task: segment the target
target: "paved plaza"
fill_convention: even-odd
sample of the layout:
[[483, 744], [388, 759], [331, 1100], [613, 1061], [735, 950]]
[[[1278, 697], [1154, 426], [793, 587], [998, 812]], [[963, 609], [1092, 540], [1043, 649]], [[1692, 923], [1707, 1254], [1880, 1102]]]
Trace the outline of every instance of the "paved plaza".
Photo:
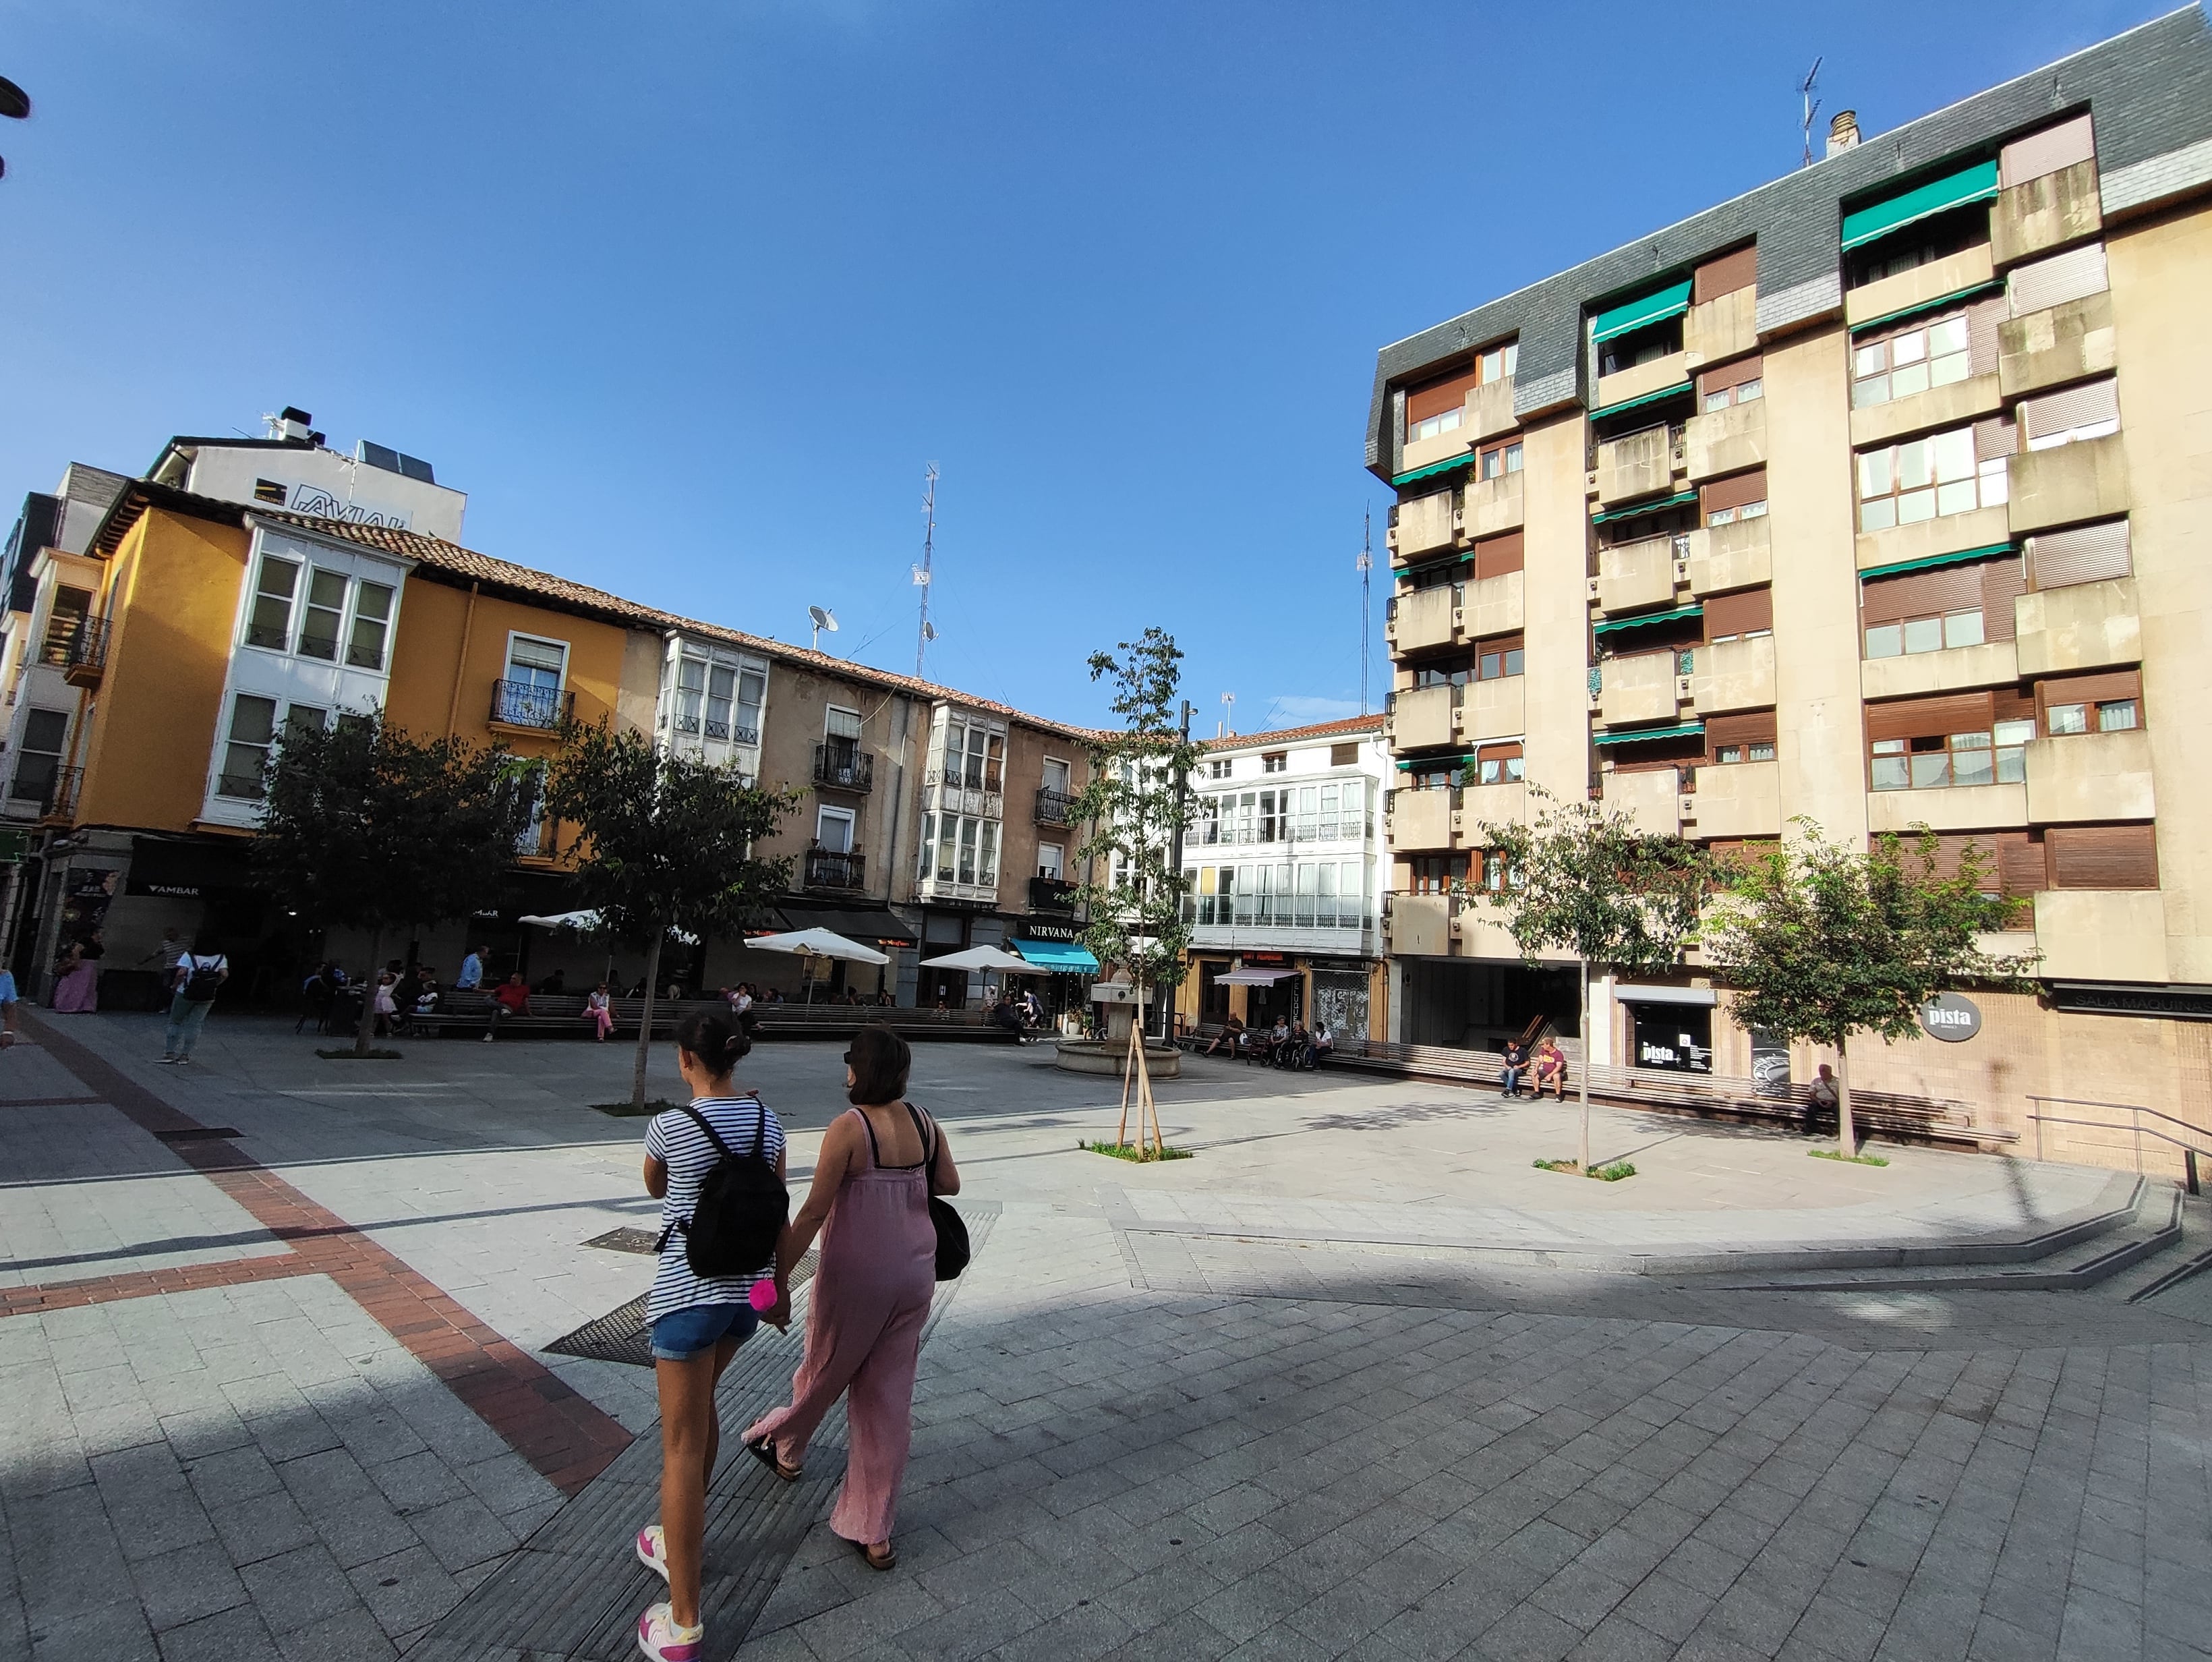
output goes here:
[[[1362, 1075], [1294, 1076], [1199, 1059], [1160, 1092], [1169, 1135], [1196, 1159], [1138, 1168], [1076, 1149], [1115, 1128], [1112, 1083], [1058, 1074], [1046, 1049], [921, 1047], [911, 1092], [951, 1128], [981, 1245], [969, 1275], [941, 1295], [924, 1352], [896, 1571], [874, 1575], [826, 1531], [842, 1438], [830, 1427], [797, 1488], [726, 1465], [709, 1507], [710, 1653], [809, 1662], [851, 1658], [2166, 1658], [2212, 1654], [2211, 1275], [2156, 1290], [2162, 1266], [2204, 1249], [2205, 1219], [2132, 1174], [1910, 1148], [1878, 1170], [1808, 1159], [1800, 1138], [1601, 1109], [1594, 1145], [1639, 1175], [1607, 1185], [1534, 1169], [1573, 1148], [1572, 1110]], [[629, 1050], [576, 1042], [404, 1043], [398, 1062], [321, 1061], [286, 1022], [219, 1014], [190, 1069], [161, 1068], [154, 1018], [38, 1014], [0, 1072], [0, 1658], [619, 1657], [649, 1586], [628, 1543], [651, 1509], [656, 1411], [647, 1369], [546, 1348], [637, 1297], [651, 1262], [597, 1242], [653, 1219], [638, 1174], [641, 1123], [593, 1109], [627, 1094]], [[769, 1043], [743, 1068], [791, 1126], [795, 1172], [842, 1102], [836, 1043]], [[783, 1391], [794, 1341], [766, 1334], [743, 1351], [725, 1390], [726, 1419]], [[664, 1046], [653, 1091], [680, 1090]]]

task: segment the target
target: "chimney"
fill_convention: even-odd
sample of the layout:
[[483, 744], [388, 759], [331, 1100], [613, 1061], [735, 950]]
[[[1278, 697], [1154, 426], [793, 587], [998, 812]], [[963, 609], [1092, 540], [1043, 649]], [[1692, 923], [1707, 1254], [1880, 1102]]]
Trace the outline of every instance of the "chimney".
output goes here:
[[1832, 118], [1824, 155], [1832, 157], [1859, 144], [1861, 137], [1855, 111], [1846, 109], [1838, 113]]

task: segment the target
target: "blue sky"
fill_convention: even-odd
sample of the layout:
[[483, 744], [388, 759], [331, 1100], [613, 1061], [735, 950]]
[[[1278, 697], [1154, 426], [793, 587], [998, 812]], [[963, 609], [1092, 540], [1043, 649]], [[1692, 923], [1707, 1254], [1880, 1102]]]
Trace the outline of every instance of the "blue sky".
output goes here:
[[[840, 653], [890, 669], [913, 669], [923, 464], [941, 466], [932, 678], [1066, 719], [1103, 714], [1084, 658], [1157, 622], [1177, 636], [1205, 732], [1231, 691], [1240, 730], [1349, 715], [1358, 708], [1360, 516], [1388, 496], [1361, 468], [1360, 430], [1377, 346], [1789, 170], [1799, 152], [1795, 83], [1818, 54], [1826, 110], [1854, 106], [1870, 135], [2158, 14], [2139, 0], [1652, 6], [1137, 0], [1095, 8], [986, 0], [757, 0], [284, 7], [168, 0], [0, 0], [0, 69], [33, 95], [35, 119], [2, 131], [0, 493], [49, 489], [72, 458], [137, 473], [172, 432], [259, 431], [260, 413], [297, 403], [344, 449], [363, 435], [423, 457], [470, 496], [466, 541], [481, 550], [732, 625], [804, 641], [810, 602], [836, 611]], [[1377, 593], [1370, 699], [1386, 685]]]

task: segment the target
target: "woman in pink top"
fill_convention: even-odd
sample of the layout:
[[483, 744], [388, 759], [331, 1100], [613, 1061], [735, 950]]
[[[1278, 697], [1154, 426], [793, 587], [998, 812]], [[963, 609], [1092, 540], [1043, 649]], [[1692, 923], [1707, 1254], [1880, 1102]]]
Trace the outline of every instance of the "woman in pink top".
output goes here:
[[799, 1478], [808, 1440], [838, 1397], [848, 1393], [848, 1468], [830, 1525], [878, 1571], [896, 1562], [890, 1539], [912, 1433], [911, 1406], [921, 1329], [933, 1296], [936, 1235], [927, 1208], [929, 1196], [957, 1194], [961, 1181], [941, 1132], [932, 1119], [903, 1100], [910, 1064], [909, 1046], [886, 1026], [862, 1027], [846, 1055], [848, 1099], [855, 1105], [826, 1131], [808, 1198], [783, 1235], [777, 1258], [778, 1304], [765, 1318], [780, 1324], [788, 1312], [788, 1274], [820, 1233], [822, 1253], [811, 1288], [804, 1356], [793, 1380], [792, 1405], [769, 1412], [745, 1432], [746, 1446], [787, 1482]]

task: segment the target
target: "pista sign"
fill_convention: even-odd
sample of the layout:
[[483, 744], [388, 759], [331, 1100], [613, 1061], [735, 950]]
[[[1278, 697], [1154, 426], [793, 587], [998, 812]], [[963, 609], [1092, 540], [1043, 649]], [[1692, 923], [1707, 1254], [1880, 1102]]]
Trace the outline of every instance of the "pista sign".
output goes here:
[[1963, 995], [1944, 991], [1921, 1006], [1920, 1022], [1924, 1032], [1939, 1041], [1956, 1043], [1970, 1040], [1979, 1032], [1983, 1018], [1978, 1007]]

